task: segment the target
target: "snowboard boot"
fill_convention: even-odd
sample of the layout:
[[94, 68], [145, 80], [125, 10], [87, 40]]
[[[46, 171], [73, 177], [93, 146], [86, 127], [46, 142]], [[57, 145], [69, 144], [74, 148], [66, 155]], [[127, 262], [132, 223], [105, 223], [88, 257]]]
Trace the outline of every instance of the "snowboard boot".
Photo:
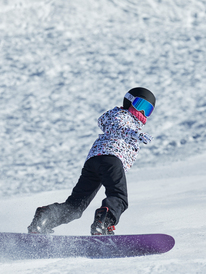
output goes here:
[[102, 207], [98, 209], [97, 209], [95, 213], [95, 216], [93, 224], [91, 226], [91, 235], [114, 235], [115, 225], [114, 227], [115, 222], [115, 218], [114, 217], [107, 207]]
[[31, 224], [28, 227], [28, 233], [47, 234], [55, 232], [51, 229], [53, 228], [64, 223], [66, 223], [70, 221], [65, 217], [69, 214], [68, 208], [65, 203], [59, 204], [60, 203], [56, 203], [42, 207], [38, 207], [36, 211], [33, 219]]

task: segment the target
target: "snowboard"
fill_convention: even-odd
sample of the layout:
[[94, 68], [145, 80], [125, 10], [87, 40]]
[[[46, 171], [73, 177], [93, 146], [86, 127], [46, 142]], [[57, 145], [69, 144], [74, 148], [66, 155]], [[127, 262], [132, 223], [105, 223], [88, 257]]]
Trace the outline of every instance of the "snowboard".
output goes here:
[[95, 236], [69, 236], [47, 235], [37, 234], [15, 233], [4, 233], [0, 233], [0, 258], [13, 260], [30, 259], [56, 258], [75, 257], [100, 258], [118, 258], [139, 256], [157, 254], [165, 253], [173, 248], [175, 241], [173, 237], [165, 234], [154, 234], [132, 235], [117, 235]]

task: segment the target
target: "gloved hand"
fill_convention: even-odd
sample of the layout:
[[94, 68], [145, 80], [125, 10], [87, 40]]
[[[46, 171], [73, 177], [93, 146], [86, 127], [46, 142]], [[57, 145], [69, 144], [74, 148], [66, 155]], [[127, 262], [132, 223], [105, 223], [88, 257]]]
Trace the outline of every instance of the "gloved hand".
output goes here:
[[151, 142], [153, 138], [153, 137], [146, 133], [140, 133], [138, 137], [140, 141], [144, 143], [145, 144], [147, 144]]

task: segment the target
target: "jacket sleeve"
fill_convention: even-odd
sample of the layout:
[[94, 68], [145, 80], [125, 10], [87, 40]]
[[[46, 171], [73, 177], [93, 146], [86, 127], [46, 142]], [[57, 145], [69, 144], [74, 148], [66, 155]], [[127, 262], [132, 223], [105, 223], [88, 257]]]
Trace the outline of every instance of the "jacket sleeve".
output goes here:
[[129, 138], [138, 139], [140, 127], [139, 129], [136, 122], [132, 122], [132, 119], [127, 119], [124, 114], [119, 114], [118, 112], [114, 112], [114, 110], [110, 110], [103, 114], [98, 120], [98, 125], [102, 131], [106, 134], [109, 134], [115, 136], [119, 138], [124, 138], [122, 139]]
[[119, 131], [122, 137], [125, 138], [129, 137], [143, 143], [144, 144], [149, 144], [152, 140], [154, 138], [147, 133], [142, 132], [141, 130], [136, 123], [132, 122], [129, 123], [129, 120], [126, 124], [123, 120], [120, 119], [116, 119], [119, 120], [119, 127], [117, 131]]
[[137, 124], [133, 122], [128, 120], [126, 122], [124, 119], [120, 119], [122, 118], [118, 116], [116, 117], [115, 118], [115, 125], [116, 123], [115, 132], [123, 138], [131, 137], [129, 138], [136, 139], [137, 141], [139, 134], [140, 128], [138, 128]]

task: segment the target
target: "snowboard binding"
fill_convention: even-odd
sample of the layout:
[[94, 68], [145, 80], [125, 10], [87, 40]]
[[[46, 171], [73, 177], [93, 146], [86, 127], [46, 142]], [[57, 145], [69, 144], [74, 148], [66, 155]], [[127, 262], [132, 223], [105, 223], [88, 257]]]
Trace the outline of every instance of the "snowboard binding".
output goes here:
[[107, 207], [101, 207], [95, 211], [95, 216], [93, 224], [91, 226], [91, 235], [114, 235], [115, 225], [114, 227], [115, 222], [115, 218], [114, 217]]

